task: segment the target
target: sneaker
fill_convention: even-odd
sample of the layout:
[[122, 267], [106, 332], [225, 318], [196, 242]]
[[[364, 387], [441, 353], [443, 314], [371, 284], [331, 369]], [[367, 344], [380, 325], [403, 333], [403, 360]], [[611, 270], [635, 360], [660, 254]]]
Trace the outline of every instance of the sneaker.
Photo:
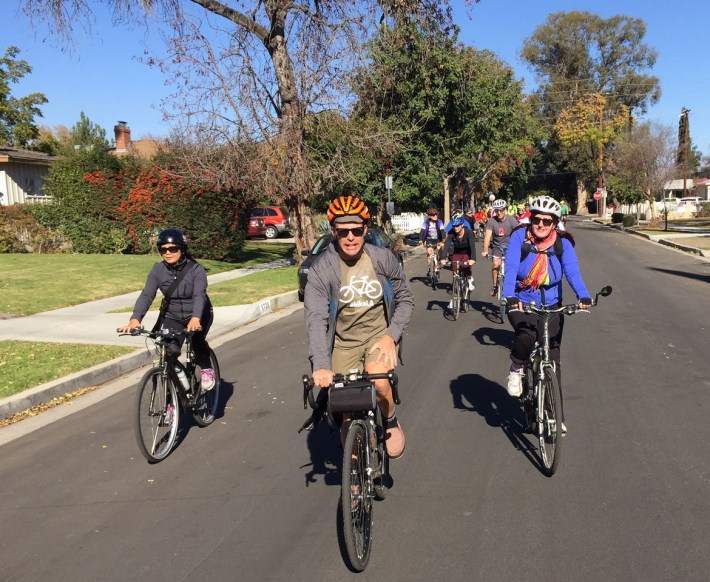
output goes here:
[[567, 428], [563, 421], [562, 423], [561, 421], [561, 432], [562, 436], [565, 436], [567, 432]]
[[518, 398], [522, 395], [522, 382], [524, 373], [522, 368], [518, 370], [510, 370], [507, 382], [507, 390], [510, 396]]
[[201, 370], [201, 386], [203, 391], [208, 391], [215, 387], [216, 381], [216, 377], [213, 369], [209, 368]]
[[494, 286], [491, 291], [490, 294], [491, 297], [495, 297], [497, 295], [498, 291], [498, 287], [496, 286]]
[[472, 292], [473, 291], [475, 290], [475, 286], [473, 277], [472, 276], [467, 278], [468, 286], [468, 290]]
[[453, 301], [452, 300], [450, 301], [449, 302], [447, 306], [447, 309], [451, 310], [453, 307]]

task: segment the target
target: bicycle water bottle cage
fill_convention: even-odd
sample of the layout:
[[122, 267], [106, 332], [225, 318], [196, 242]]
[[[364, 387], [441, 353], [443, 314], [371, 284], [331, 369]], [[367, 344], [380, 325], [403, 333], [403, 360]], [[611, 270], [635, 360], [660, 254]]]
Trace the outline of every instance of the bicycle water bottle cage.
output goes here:
[[376, 393], [374, 385], [371, 381], [363, 380], [349, 383], [337, 382], [329, 389], [329, 396], [328, 407], [331, 414], [363, 412], [374, 410], [376, 405]]

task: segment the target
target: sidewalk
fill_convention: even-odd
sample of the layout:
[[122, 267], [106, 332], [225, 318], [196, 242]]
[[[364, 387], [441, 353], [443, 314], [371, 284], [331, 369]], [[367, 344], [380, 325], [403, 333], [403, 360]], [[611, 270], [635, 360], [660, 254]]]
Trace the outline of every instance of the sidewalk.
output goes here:
[[649, 234], [624, 227], [620, 224], [612, 224], [609, 220], [593, 217], [592, 221], [611, 228], [646, 239], [653, 242], [702, 257], [710, 258], [710, 251], [677, 242], [677, 239], [692, 238], [700, 236], [710, 235], [709, 229], [698, 228], [678, 230], [659, 231], [658, 234]]
[[[130, 313], [110, 313], [115, 310], [133, 306], [140, 292], [135, 292], [29, 316], [3, 320], [0, 330], [0, 340], [19, 340], [37, 342], [51, 342], [135, 346], [139, 351], [50, 382], [0, 400], [0, 420], [76, 389], [103, 384], [150, 362], [151, 354], [145, 349], [145, 340], [139, 337], [118, 336], [116, 329], [126, 323]], [[219, 338], [239, 327], [275, 311], [298, 303], [296, 290], [268, 298], [253, 304], [214, 308], [215, 316], [209, 335], [211, 345], [219, 345]], [[208, 284], [234, 279], [259, 271], [291, 264], [286, 259], [267, 264], [224, 272], [208, 276]], [[157, 316], [157, 312], [149, 312], [144, 322], [151, 326]]]

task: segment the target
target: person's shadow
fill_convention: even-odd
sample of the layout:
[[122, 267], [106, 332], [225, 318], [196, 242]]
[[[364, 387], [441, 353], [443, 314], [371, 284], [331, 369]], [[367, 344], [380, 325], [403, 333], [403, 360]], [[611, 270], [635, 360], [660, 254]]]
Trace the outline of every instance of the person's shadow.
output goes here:
[[500, 428], [516, 449], [521, 451], [534, 465], [541, 467], [535, 453], [535, 448], [530, 441], [526, 432], [527, 428], [527, 420], [520, 401], [509, 396], [505, 388], [499, 384], [477, 374], [464, 374], [452, 380], [450, 384], [450, 389], [454, 408], [463, 411], [477, 412], [489, 426]]
[[306, 440], [312, 461], [300, 468], [308, 469], [304, 475], [306, 487], [318, 482], [318, 476], [322, 476], [325, 484], [329, 486], [341, 486], [341, 472], [343, 452], [339, 442], [339, 435], [337, 430], [332, 430], [327, 420], [323, 418], [316, 428], [306, 432]]

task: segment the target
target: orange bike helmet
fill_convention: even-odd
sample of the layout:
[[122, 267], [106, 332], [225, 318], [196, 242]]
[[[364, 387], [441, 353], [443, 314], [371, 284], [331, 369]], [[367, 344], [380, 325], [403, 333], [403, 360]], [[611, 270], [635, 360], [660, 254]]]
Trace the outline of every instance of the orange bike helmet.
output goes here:
[[368, 208], [360, 198], [350, 195], [345, 196], [340, 196], [333, 200], [329, 206], [327, 212], [327, 216], [328, 220], [331, 224], [335, 222], [368, 222], [370, 218], [370, 214]]

